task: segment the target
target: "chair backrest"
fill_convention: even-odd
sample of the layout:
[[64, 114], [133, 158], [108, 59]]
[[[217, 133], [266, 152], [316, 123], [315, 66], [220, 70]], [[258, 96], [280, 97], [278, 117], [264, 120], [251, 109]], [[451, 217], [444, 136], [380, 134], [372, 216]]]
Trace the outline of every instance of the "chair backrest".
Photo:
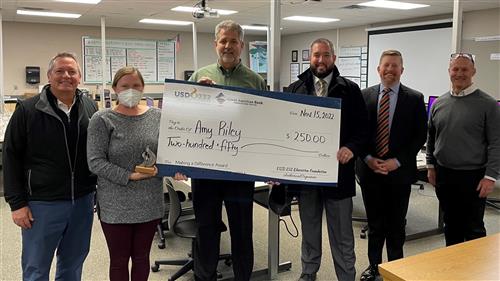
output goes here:
[[181, 214], [181, 204], [178, 195], [173, 186], [172, 182], [166, 177], [164, 177], [163, 180], [164, 187], [166, 187], [168, 193], [169, 199], [169, 205], [168, 224], [169, 228], [171, 231], [175, 232], [174, 228]]

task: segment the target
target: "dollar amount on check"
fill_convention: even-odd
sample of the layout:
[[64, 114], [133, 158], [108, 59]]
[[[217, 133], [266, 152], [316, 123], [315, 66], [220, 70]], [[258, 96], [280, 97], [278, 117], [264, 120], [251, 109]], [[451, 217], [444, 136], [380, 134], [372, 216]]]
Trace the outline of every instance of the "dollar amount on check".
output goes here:
[[172, 175], [177, 171], [194, 178], [204, 178], [258, 181], [277, 180], [284, 183], [299, 183], [329, 185], [337, 185], [338, 164], [336, 153], [339, 147], [340, 115], [340, 100], [284, 93], [258, 91], [229, 87], [207, 86], [170, 80], [165, 85], [160, 131], [157, 163], [162, 175]]

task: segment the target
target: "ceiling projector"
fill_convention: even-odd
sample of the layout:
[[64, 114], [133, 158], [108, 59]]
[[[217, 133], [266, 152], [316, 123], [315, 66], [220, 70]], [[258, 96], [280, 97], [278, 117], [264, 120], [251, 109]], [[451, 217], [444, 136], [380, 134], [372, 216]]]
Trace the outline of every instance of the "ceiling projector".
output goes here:
[[212, 9], [208, 7], [200, 7], [196, 9], [192, 12], [194, 18], [199, 18], [197, 19], [206, 18], [218, 18], [219, 16], [219, 14], [217, 10]]

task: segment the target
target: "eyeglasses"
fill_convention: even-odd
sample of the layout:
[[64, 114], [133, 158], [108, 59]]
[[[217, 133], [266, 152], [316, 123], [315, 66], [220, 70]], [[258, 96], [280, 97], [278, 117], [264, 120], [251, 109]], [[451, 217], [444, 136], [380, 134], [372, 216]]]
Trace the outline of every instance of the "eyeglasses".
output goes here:
[[468, 59], [474, 64], [475, 60], [474, 59], [475, 56], [469, 53], [452, 53], [451, 56], [450, 60], [459, 59], [457, 58], [462, 57]]

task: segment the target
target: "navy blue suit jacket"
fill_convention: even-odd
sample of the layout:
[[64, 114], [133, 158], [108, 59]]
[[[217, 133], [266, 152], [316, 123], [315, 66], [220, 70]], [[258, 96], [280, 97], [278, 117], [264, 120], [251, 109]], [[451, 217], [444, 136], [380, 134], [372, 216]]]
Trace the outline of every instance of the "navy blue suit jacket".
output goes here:
[[367, 107], [369, 119], [369, 130], [370, 134], [367, 149], [365, 153], [361, 154], [356, 164], [356, 171], [361, 184], [366, 183], [375, 183], [383, 178], [394, 184], [410, 184], [416, 181], [416, 155], [425, 142], [427, 134], [427, 118], [425, 104], [423, 94], [401, 84], [400, 85], [396, 106], [391, 125], [389, 141], [389, 151], [384, 158], [397, 158], [401, 165], [398, 169], [389, 173], [387, 177], [381, 177], [373, 172], [363, 160], [369, 154], [376, 157], [375, 147], [375, 143], [377, 123], [377, 108], [380, 84], [361, 90]]

